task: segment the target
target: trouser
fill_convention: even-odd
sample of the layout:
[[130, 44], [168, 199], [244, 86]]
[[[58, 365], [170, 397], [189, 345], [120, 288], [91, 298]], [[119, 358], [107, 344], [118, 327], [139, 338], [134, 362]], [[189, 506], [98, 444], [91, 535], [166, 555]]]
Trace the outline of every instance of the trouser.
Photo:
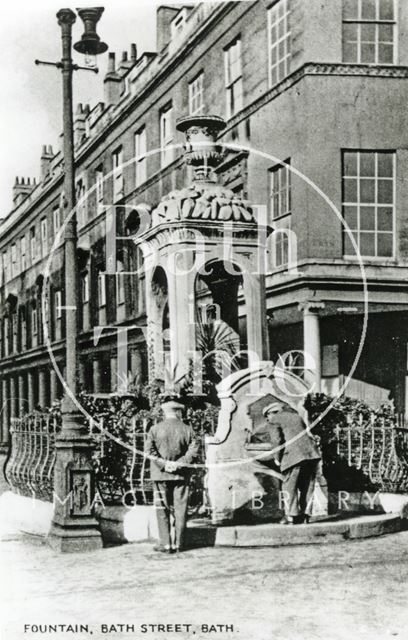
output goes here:
[[184, 535], [186, 526], [189, 491], [189, 484], [183, 480], [154, 482], [155, 505], [157, 518], [160, 542], [163, 546], [170, 547], [171, 543], [170, 514], [174, 517], [175, 525], [175, 546], [182, 548], [184, 541]]
[[313, 504], [313, 498], [316, 476], [319, 460], [305, 460], [283, 472], [282, 490], [284, 498], [285, 510], [285, 514], [290, 517], [296, 517], [300, 515], [311, 515]]

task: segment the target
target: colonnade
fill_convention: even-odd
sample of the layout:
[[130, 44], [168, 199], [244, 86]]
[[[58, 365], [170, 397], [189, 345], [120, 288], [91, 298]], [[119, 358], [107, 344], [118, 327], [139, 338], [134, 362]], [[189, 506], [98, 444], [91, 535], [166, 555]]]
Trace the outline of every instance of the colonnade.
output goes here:
[[[61, 399], [63, 395], [63, 385], [57, 372], [50, 363], [45, 365], [8, 372], [0, 373], [0, 445], [5, 443], [9, 440], [10, 422], [12, 418], [20, 418], [36, 409], [41, 410], [51, 407], [54, 402]], [[78, 368], [79, 388], [89, 392], [98, 393], [118, 390], [117, 358], [112, 355], [104, 358], [102, 352], [89, 358], [90, 366], [85, 367], [85, 360], [81, 360]], [[132, 349], [129, 355], [129, 369], [133, 376], [141, 373], [142, 361], [140, 351]], [[64, 369], [59, 362], [60, 372], [64, 378]]]

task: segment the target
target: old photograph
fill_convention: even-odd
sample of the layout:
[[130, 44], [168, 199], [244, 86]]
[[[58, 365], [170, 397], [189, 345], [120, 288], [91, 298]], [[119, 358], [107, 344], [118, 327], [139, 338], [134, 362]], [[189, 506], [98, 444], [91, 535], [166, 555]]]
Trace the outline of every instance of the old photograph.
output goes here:
[[0, 639], [137, 640], [383, 640], [408, 637], [408, 0], [103, 0], [99, 7], [55, 0], [15, 0], [0, 7], [0, 36], [2, 44], [0, 123]]

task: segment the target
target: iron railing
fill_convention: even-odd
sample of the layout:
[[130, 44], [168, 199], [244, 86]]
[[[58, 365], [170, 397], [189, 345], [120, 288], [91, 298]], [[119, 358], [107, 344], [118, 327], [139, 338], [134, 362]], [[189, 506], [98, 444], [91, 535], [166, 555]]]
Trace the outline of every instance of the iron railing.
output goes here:
[[26, 417], [22, 419], [12, 418], [10, 428], [10, 445], [9, 454], [5, 466], [5, 473], [6, 479], [13, 491], [22, 495], [52, 501], [54, 481], [55, 447], [55, 440], [60, 427], [59, 421], [53, 415], [37, 413]]
[[[93, 420], [89, 423], [89, 431], [93, 445], [93, 461], [96, 474], [96, 487], [101, 501], [106, 505], [132, 505], [136, 504], [149, 505], [153, 504], [153, 484], [150, 478], [150, 465], [145, 455], [147, 435], [154, 420], [136, 415], [126, 420], [124, 432], [126, 436], [125, 448], [121, 439], [113, 437], [105, 426], [105, 419]], [[50, 414], [39, 413], [11, 420], [9, 455], [6, 461], [4, 471], [6, 479], [12, 491], [21, 495], [38, 498], [47, 501], [53, 501], [55, 453], [55, 441], [60, 428], [60, 420]], [[202, 468], [194, 469], [191, 485], [191, 507], [198, 509], [206, 502], [204, 483], [205, 472], [203, 463]], [[198, 436], [200, 453], [198, 462], [205, 463], [205, 434], [202, 429]]]
[[408, 490], [408, 429], [398, 420], [396, 424], [391, 424], [387, 421], [372, 414], [368, 421], [364, 421], [362, 416], [354, 422], [350, 420], [347, 426], [336, 428], [337, 444], [337, 455], [347, 461], [348, 466], [358, 469], [369, 479], [372, 484], [384, 491], [403, 492]]

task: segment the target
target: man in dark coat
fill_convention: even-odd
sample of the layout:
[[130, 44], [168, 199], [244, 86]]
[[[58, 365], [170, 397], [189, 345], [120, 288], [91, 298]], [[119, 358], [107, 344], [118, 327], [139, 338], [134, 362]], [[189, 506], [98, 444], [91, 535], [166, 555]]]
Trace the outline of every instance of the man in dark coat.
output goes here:
[[[198, 447], [192, 428], [184, 423], [181, 419], [182, 404], [173, 401], [163, 403], [164, 420], [153, 426], [148, 434], [147, 453], [150, 458], [150, 474], [154, 484], [155, 503], [160, 543], [154, 550], [166, 553], [177, 552], [183, 548], [184, 536], [186, 525], [189, 491], [189, 470], [186, 466], [193, 462], [198, 452]], [[172, 549], [171, 540], [170, 517], [173, 512], [175, 523], [175, 548]]]
[[310, 433], [306, 430], [304, 422], [298, 414], [288, 405], [278, 402], [274, 402], [263, 409], [263, 414], [266, 418], [269, 429], [271, 442], [274, 449], [281, 447], [274, 455], [283, 476], [282, 487], [285, 509], [285, 516], [281, 522], [283, 524], [297, 524], [302, 522], [307, 523], [311, 515], [316, 474], [321, 456], [314, 440]]

